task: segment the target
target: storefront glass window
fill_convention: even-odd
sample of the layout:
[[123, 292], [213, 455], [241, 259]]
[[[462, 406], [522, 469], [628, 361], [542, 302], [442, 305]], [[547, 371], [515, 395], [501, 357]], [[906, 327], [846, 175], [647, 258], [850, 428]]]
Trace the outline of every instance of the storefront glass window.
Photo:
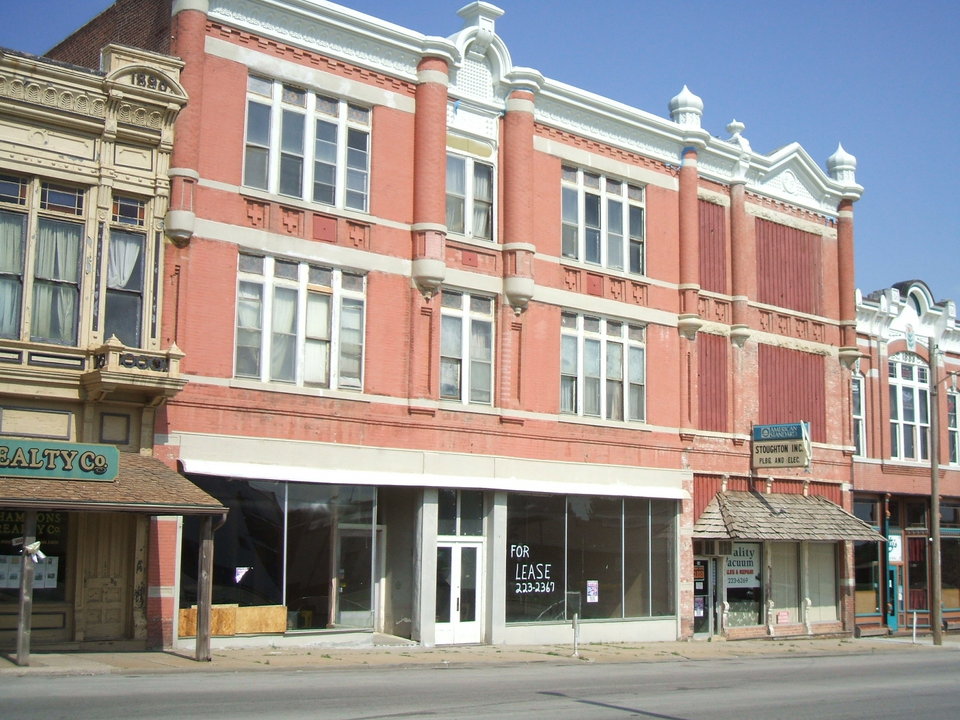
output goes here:
[[810, 622], [832, 622], [838, 620], [837, 599], [837, 575], [836, 548], [835, 544], [819, 543], [812, 543], [807, 546], [808, 563], [808, 576], [810, 605], [807, 618]]
[[[193, 477], [194, 482], [229, 508], [226, 524], [215, 533], [213, 603], [246, 606], [286, 605], [288, 629], [313, 629], [339, 626], [371, 628], [373, 621], [373, 588], [375, 487], [343, 486], [205, 477]], [[185, 518], [183, 535], [181, 607], [196, 603], [196, 570], [200, 520]]]
[[[799, 546], [795, 543], [771, 543], [770, 547], [771, 557], [771, 571], [773, 608], [776, 613], [776, 621], [792, 623], [799, 622], [799, 591], [798, 554]], [[787, 617], [780, 613], [788, 613]]]
[[854, 547], [855, 569], [855, 614], [860, 615], [876, 615], [880, 613], [880, 588], [881, 584], [880, 543], [864, 541], [857, 541]]
[[510, 494], [508, 500], [506, 611], [506, 620], [510, 622], [553, 621], [566, 619], [565, 604], [565, 498], [561, 496]]
[[[34, 565], [34, 588], [33, 599], [35, 603], [64, 601], [66, 597], [66, 588], [68, 528], [68, 513], [56, 511], [37, 511], [36, 539], [41, 543], [40, 549], [47, 558]], [[0, 602], [18, 602], [21, 573], [21, 555], [18, 548], [12, 544], [12, 540], [23, 536], [23, 511], [0, 507]]]
[[568, 591], [580, 593], [582, 618], [622, 618], [622, 549], [621, 526], [622, 501], [618, 498], [604, 498], [592, 496], [570, 496], [568, 500]]
[[676, 611], [675, 582], [676, 575], [675, 524], [676, 503], [662, 500], [649, 500], [652, 534], [652, 541], [650, 557], [652, 582], [651, 589], [651, 616], [673, 615]]
[[507, 622], [568, 620], [573, 612], [566, 603], [564, 591], [579, 603], [581, 617], [588, 619], [614, 619], [628, 617], [668, 616], [676, 613], [675, 525], [676, 503], [665, 500], [630, 499], [590, 496], [551, 497], [511, 494], [508, 498], [508, 575], [506, 605]]
[[945, 609], [960, 610], [960, 536], [942, 537], [941, 545], [942, 583], [942, 602]]
[[908, 561], [908, 578], [909, 592], [907, 610], [924, 610], [928, 608], [927, 593], [927, 537], [907, 537]]
[[725, 571], [726, 597], [729, 608], [728, 615], [728, 625], [732, 627], [751, 626], [761, 624], [762, 580], [761, 576], [762, 558], [762, 545], [758, 543], [733, 543], [733, 553], [725, 558]]

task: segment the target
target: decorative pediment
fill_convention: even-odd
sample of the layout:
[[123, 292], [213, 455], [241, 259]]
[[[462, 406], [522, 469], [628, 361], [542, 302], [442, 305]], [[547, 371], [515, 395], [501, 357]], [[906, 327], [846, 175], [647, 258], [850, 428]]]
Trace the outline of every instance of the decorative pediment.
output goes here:
[[759, 193], [793, 204], [834, 214], [840, 198], [823, 171], [799, 144], [792, 143], [763, 158], [768, 161], [765, 165], [758, 163], [755, 185], [754, 189]]
[[187, 101], [187, 94], [181, 85], [167, 74], [156, 68], [146, 65], [137, 64], [124, 67], [107, 76], [104, 81], [106, 87], [112, 89], [118, 89], [124, 92], [131, 90], [146, 93], [158, 102], [176, 102], [181, 105]]

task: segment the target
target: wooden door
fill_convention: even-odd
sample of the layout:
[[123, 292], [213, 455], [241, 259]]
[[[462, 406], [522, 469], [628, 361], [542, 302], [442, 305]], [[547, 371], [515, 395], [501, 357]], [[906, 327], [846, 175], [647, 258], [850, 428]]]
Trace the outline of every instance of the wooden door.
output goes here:
[[78, 614], [78, 640], [105, 640], [124, 639], [130, 636], [132, 621], [131, 597], [132, 593], [136, 519], [134, 515], [118, 514], [92, 514], [81, 516], [79, 537], [81, 550]]

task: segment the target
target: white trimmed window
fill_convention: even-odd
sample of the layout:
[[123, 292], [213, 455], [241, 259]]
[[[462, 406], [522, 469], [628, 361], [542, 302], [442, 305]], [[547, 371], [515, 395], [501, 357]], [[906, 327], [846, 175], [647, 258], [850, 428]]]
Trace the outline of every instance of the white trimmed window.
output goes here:
[[446, 223], [448, 232], [487, 241], [493, 241], [494, 207], [494, 169], [492, 165], [467, 157], [452, 154], [448, 154], [446, 172]]
[[494, 300], [489, 297], [454, 291], [444, 290], [441, 298], [440, 398], [467, 403], [492, 404], [493, 394], [493, 324]]
[[115, 336], [127, 347], [141, 347], [145, 274], [145, 256], [147, 249], [145, 202], [135, 198], [118, 196], [114, 198], [111, 216], [110, 237], [106, 278], [106, 292], [103, 339]]
[[0, 337], [74, 346], [78, 345], [81, 275], [85, 230], [84, 217], [85, 189], [30, 178], [0, 175]]
[[645, 417], [645, 330], [643, 326], [595, 316], [564, 312], [561, 321], [561, 350], [560, 411], [565, 413], [619, 420], [643, 421]]
[[960, 425], [958, 425], [958, 403], [960, 403], [960, 393], [953, 391], [947, 391], [947, 419], [949, 451], [949, 461], [952, 465], [960, 463]]
[[854, 375], [851, 380], [852, 402], [851, 404], [853, 424], [852, 429], [856, 456], [862, 456], [866, 455], [865, 423], [864, 408], [864, 379], [862, 375]]
[[248, 79], [246, 133], [243, 182], [246, 186], [335, 207], [367, 212], [369, 207], [370, 140], [370, 109], [269, 79], [251, 75]]
[[891, 457], [895, 459], [910, 460], [926, 460], [929, 456], [928, 450], [929, 428], [929, 398], [928, 369], [924, 360], [913, 353], [901, 352], [891, 357], [888, 362], [888, 375], [890, 399], [890, 431]]
[[283, 382], [303, 386], [355, 389], [362, 388], [365, 287], [365, 276], [338, 269], [278, 258], [241, 254], [239, 258], [235, 375], [264, 381]]
[[562, 169], [562, 256], [615, 270], [625, 270], [636, 275], [645, 273], [644, 244], [644, 187], [565, 165]]

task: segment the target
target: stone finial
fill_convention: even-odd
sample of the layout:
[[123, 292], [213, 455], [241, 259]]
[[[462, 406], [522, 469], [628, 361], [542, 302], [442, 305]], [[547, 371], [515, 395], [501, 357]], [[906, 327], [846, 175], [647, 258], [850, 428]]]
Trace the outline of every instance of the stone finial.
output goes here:
[[726, 126], [727, 131], [731, 133], [731, 137], [726, 141], [737, 146], [743, 151], [752, 152], [749, 141], [741, 134], [745, 128], [745, 124], [734, 119]]
[[671, 119], [680, 126], [700, 128], [703, 111], [703, 101], [684, 85], [680, 93], [671, 99], [669, 103], [669, 108]]
[[838, 149], [827, 160], [827, 167], [830, 175], [835, 181], [850, 185], [856, 185], [855, 173], [857, 164], [856, 158], [852, 155], [845, 151], [841, 144], [838, 143]]

